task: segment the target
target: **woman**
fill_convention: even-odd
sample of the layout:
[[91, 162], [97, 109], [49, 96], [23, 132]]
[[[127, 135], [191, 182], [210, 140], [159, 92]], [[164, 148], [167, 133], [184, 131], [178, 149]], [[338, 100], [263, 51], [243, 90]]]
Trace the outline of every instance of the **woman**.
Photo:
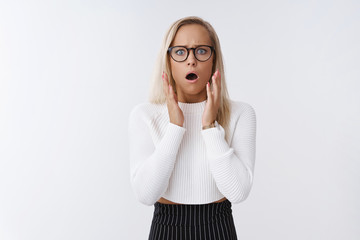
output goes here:
[[253, 180], [255, 156], [256, 118], [254, 109], [248, 103], [231, 101], [228, 96], [225, 80], [221, 49], [216, 32], [209, 23], [198, 17], [188, 17], [179, 20], [172, 24], [165, 36], [153, 79], [150, 102], [136, 106], [130, 114], [129, 123], [129, 134], [131, 181], [135, 194], [139, 201], [147, 205], [154, 205], [154, 212], [149, 239], [237, 239], [236, 231], [232, 215], [231, 204], [244, 201], [249, 194]]

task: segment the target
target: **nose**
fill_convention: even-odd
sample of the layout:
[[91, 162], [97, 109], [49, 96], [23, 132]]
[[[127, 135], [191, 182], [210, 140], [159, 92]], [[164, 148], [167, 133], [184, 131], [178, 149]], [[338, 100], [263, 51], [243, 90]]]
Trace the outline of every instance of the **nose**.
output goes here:
[[195, 58], [194, 51], [192, 50], [190, 50], [189, 55], [187, 59], [187, 65], [190, 66], [196, 66], [197, 62], [197, 59]]

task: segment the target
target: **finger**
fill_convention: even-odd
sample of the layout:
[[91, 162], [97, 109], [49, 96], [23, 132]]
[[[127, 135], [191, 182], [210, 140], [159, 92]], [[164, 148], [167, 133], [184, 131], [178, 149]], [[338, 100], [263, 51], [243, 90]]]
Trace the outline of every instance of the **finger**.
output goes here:
[[169, 82], [167, 73], [163, 72], [164, 77], [168, 84], [171, 84]]
[[210, 88], [210, 84], [209, 81], [206, 85], [207, 97], [209, 103], [213, 102], [212, 101], [212, 94]]
[[212, 92], [214, 95], [215, 90], [216, 92], [217, 86], [217, 72], [215, 72], [212, 77]]
[[217, 70], [218, 72], [217, 80], [218, 86], [221, 90], [221, 74], [219, 70]]
[[164, 78], [167, 84], [168, 88], [168, 94], [169, 92], [170, 86], [173, 86], [169, 83], [171, 82], [169, 81], [167, 73], [164, 72]]
[[177, 101], [176, 100], [175, 94], [173, 88], [169, 83], [169, 100], [173, 101]]
[[214, 85], [218, 84], [216, 83], [217, 77], [217, 70], [212, 76], [212, 84], [214, 88]]
[[219, 99], [221, 92], [221, 82], [220, 84], [221, 80], [219, 78], [219, 71], [216, 71], [215, 76], [213, 78], [213, 83], [214, 81], [213, 88], [213, 92], [215, 100], [216, 102], [218, 98]]
[[169, 93], [169, 83], [167, 79], [167, 74], [166, 77], [164, 71], [162, 75], [163, 83], [163, 89], [165, 93], [166, 97], [168, 97]]

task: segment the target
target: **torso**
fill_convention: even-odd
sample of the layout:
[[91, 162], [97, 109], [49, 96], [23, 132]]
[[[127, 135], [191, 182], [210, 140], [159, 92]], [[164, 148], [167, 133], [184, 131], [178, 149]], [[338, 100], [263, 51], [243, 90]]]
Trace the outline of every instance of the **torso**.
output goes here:
[[[179, 205], [179, 203], [176, 203], [168, 200], [162, 197], [156, 202], [158, 202], [164, 204], [174, 204]], [[211, 203], [216, 203], [221, 202], [226, 200], [225, 196], [224, 198], [221, 199], [217, 201]]]

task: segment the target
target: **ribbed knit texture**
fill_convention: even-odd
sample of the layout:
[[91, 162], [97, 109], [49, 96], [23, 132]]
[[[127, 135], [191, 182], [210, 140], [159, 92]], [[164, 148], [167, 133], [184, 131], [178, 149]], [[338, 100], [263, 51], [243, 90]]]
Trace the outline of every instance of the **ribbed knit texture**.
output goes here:
[[158, 105], [147, 103], [136, 106], [130, 114], [129, 125], [130, 167], [132, 187], [139, 201], [147, 205], [153, 205], [161, 196], [171, 201], [184, 204], [204, 204], [216, 201], [225, 196], [231, 203], [238, 203], [246, 199], [252, 186], [255, 157], [256, 118], [254, 109], [248, 104], [244, 102], [231, 102], [231, 116], [229, 126], [229, 135], [225, 137], [225, 130], [216, 122], [216, 128], [202, 130], [201, 120], [206, 101], [196, 103], [178, 103], [183, 112], [185, 120], [183, 128], [170, 123], [166, 104]]

